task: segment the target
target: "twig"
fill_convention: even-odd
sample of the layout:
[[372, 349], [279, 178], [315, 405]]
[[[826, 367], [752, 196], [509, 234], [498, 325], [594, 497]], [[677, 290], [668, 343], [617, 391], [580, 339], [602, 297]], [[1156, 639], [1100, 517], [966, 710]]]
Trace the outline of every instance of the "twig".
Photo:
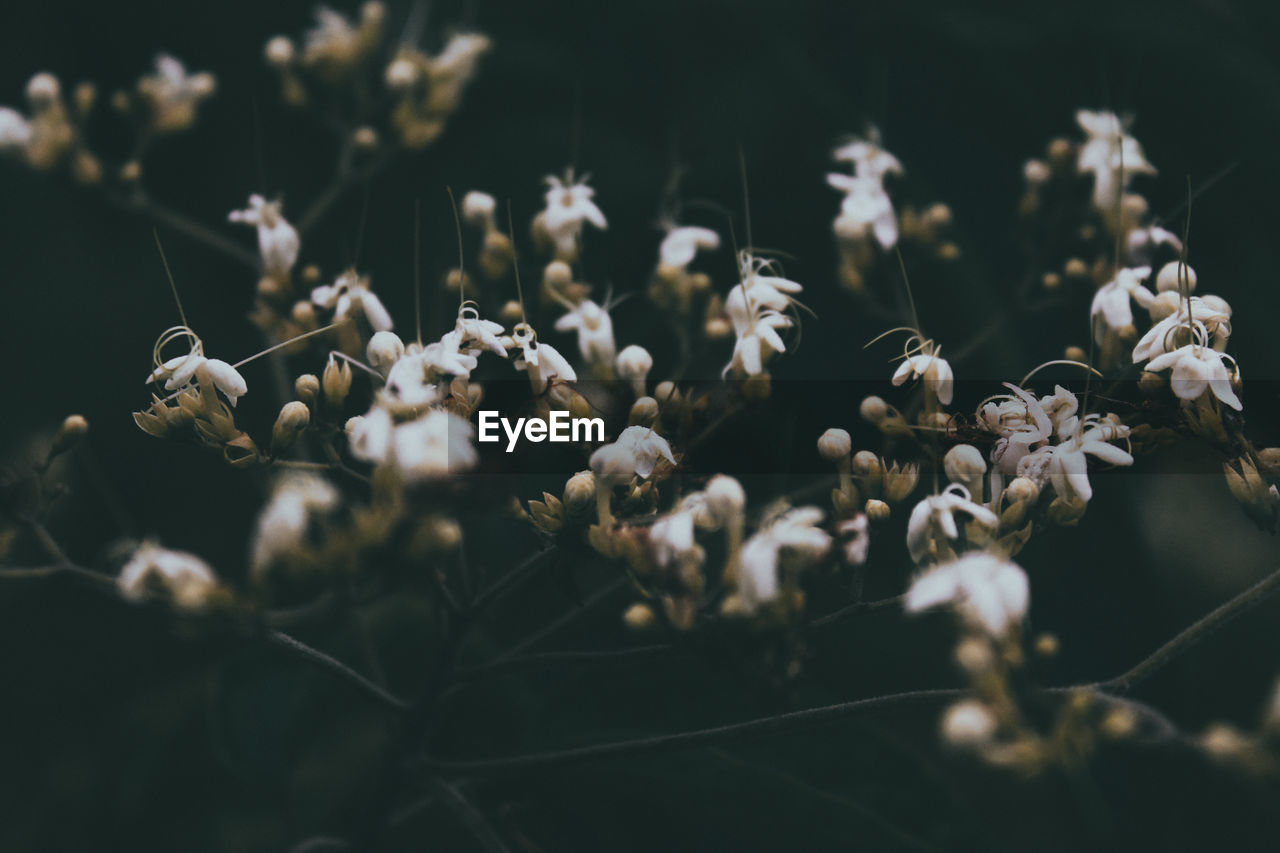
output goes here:
[[410, 703], [388, 691], [336, 659], [279, 630], [269, 630], [265, 636], [269, 643], [337, 676], [375, 698], [388, 707], [400, 712], [408, 711], [411, 707]]
[[257, 253], [245, 247], [237, 242], [214, 231], [203, 224], [183, 214], [168, 208], [152, 199], [139, 189], [130, 196], [112, 192], [106, 196], [116, 206], [133, 213], [147, 217], [178, 232], [191, 239], [217, 251], [235, 261], [254, 270], [259, 269], [260, 263]]
[[482, 611], [532, 574], [543, 558], [549, 555], [555, 550], [555, 546], [550, 546], [532, 555], [520, 564], [502, 575], [485, 589], [478, 593], [467, 607], [475, 614]]
[[508, 853], [508, 849], [491, 825], [478, 808], [467, 799], [457, 787], [441, 779], [437, 778], [432, 780], [431, 785], [441, 801], [457, 816], [459, 820], [472, 834], [486, 853]]
[[455, 681], [470, 681], [527, 668], [584, 665], [621, 664], [644, 660], [670, 653], [679, 649], [672, 644], [654, 644], [645, 646], [597, 651], [571, 651], [538, 653], [501, 658], [472, 667], [458, 669], [455, 673]]
[[1111, 679], [1091, 685], [1099, 689], [1125, 693], [1230, 621], [1261, 603], [1280, 590], [1280, 570], [1276, 570], [1246, 590], [1226, 602], [1182, 631], [1146, 658], [1125, 672]]

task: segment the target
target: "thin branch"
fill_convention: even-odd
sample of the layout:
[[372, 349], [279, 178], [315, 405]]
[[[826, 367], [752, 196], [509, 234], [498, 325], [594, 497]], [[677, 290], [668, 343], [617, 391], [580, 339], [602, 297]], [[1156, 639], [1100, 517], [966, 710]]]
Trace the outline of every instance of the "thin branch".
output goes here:
[[345, 193], [355, 185], [371, 179], [392, 160], [393, 149], [387, 149], [356, 169], [340, 168], [338, 176], [311, 204], [297, 221], [297, 229], [300, 235], [304, 235], [320, 221], [333, 205], [337, 203]]
[[555, 545], [544, 549], [532, 555], [517, 566], [501, 576], [485, 589], [480, 592], [468, 605], [468, 609], [474, 614], [482, 611], [505, 594], [512, 588], [530, 576], [539, 565], [542, 559], [550, 554], [555, 550]]
[[725, 725], [679, 733], [598, 744], [558, 751], [536, 753], [500, 758], [459, 761], [427, 759], [424, 766], [433, 771], [468, 776], [548, 768], [595, 759], [658, 754], [714, 744], [718, 745], [815, 725], [892, 708], [906, 708], [914, 706], [930, 706], [971, 695], [965, 688], [920, 690], [881, 696], [801, 710]]
[[388, 707], [400, 712], [408, 711], [411, 707], [410, 703], [393, 694], [336, 659], [279, 630], [269, 630], [265, 636], [270, 644], [335, 675], [373, 697]]
[[641, 661], [664, 655], [678, 650], [674, 644], [654, 644], [645, 646], [597, 651], [571, 651], [538, 653], [500, 658], [491, 662], [467, 668], [458, 669], [455, 673], [455, 681], [471, 681], [523, 669], [537, 667], [615, 664], [623, 664]]
[[898, 606], [905, 600], [905, 593], [891, 597], [870, 601], [855, 602], [823, 616], [815, 619], [809, 623], [807, 627], [818, 628], [837, 623], [855, 614]]
[[471, 832], [486, 853], [508, 853], [508, 849], [489, 822], [476, 806], [469, 801], [457, 787], [441, 779], [435, 778], [431, 783], [433, 789], [440, 799], [458, 818], [465, 828]]
[[152, 199], [139, 189], [131, 195], [111, 193], [106, 196], [112, 203], [124, 210], [146, 217], [218, 252], [237, 262], [254, 270], [260, 269], [260, 261], [257, 253], [234, 240], [216, 232], [203, 224], [183, 214], [168, 208]]
[[0, 567], [0, 579], [24, 580], [33, 579], [44, 579], [61, 575], [68, 575], [89, 581], [104, 588], [115, 588], [115, 579], [111, 576], [66, 562], [54, 565], [35, 567]]
[[1090, 686], [1123, 694], [1226, 624], [1264, 601], [1280, 589], [1280, 570], [1277, 570], [1198, 620], [1171, 639], [1146, 658], [1122, 674]]

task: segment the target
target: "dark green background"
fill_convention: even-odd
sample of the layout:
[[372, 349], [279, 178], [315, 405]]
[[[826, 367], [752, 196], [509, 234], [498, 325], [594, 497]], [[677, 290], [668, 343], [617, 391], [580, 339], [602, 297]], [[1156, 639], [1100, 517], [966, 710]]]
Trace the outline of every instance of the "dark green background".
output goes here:
[[[953, 350], [1008, 298], [1023, 271], [1013, 215], [1023, 162], [1055, 135], [1075, 135], [1074, 109], [1107, 106], [1137, 114], [1134, 130], [1161, 176], [1139, 183], [1157, 212], [1177, 208], [1186, 186], [1237, 165], [1196, 203], [1190, 254], [1202, 285], [1236, 307], [1232, 347], [1247, 377], [1246, 414], [1267, 435], [1280, 365], [1271, 325], [1280, 307], [1276, 278], [1280, 66], [1276, 58], [1277, 12], [1267, 3], [1041, 3], [970, 9], [954, 3], [661, 2], [433, 4], [429, 36], [467, 16], [496, 43], [462, 110], [440, 143], [371, 185], [364, 233], [358, 192], [327, 221], [303, 254], [333, 270], [359, 252], [395, 317], [411, 318], [412, 202], [422, 197], [425, 268], [431, 281], [455, 260], [445, 185], [510, 197], [519, 221], [538, 208], [542, 176], [564, 167], [580, 115], [579, 167], [590, 172], [611, 229], [590, 239], [586, 278], [624, 292], [642, 287], [654, 261], [659, 192], [676, 152], [689, 169], [684, 194], [741, 210], [737, 147], [746, 152], [755, 242], [791, 253], [786, 267], [818, 314], [779, 378], [837, 380], [885, 375], [887, 350], [867, 355], [860, 345], [880, 330], [837, 291], [829, 226], [839, 199], [822, 181], [833, 142], [873, 120], [908, 170], [900, 198], [950, 203], [964, 259], [947, 273], [913, 280], [925, 331]], [[0, 847], [7, 850], [280, 850], [309, 833], [344, 831], [361, 811], [385, 718], [296, 664], [59, 582], [0, 589]], [[931, 712], [840, 724], [743, 746], [573, 768], [483, 789], [482, 802], [524, 850], [1029, 849], [1271, 849], [1278, 828], [1275, 791], [1181, 754], [1110, 748], [1078, 774], [1024, 782], [937, 751]], [[76, 495], [52, 526], [78, 561], [101, 566], [114, 537], [156, 533], [239, 577], [260, 484], [191, 449], [155, 441], [133, 427], [155, 334], [176, 318], [147, 222], [111, 211], [91, 193], [8, 164], [0, 174], [0, 361], [5, 367], [0, 443], [21, 457], [31, 435], [76, 410], [93, 422], [92, 441], [70, 471]], [[112, 88], [131, 84], [161, 48], [218, 75], [220, 88], [196, 132], [167, 142], [150, 165], [149, 186], [166, 203], [216, 225], [253, 190], [282, 195], [295, 212], [319, 189], [333, 154], [330, 139], [303, 118], [280, 108], [260, 51], [267, 37], [307, 26], [310, 3], [49, 3], [8, 6], [0, 16], [0, 103], [20, 104], [24, 81], [38, 69]], [[1062, 637], [1064, 654], [1043, 676], [1051, 684], [1113, 675], [1275, 564], [1275, 546], [1232, 505], [1211, 456], [1186, 451], [1140, 462], [1140, 473], [1106, 477], [1080, 529], [1050, 533], [1022, 555], [1033, 576], [1033, 625]], [[829, 636], [790, 692], [771, 691], [724, 663], [683, 662], [503, 683], [460, 700], [467, 724], [441, 741], [459, 754], [494, 754], [675, 730], [898, 689], [951, 683], [948, 623], [880, 613]], [[1140, 691], [1192, 732], [1219, 718], [1252, 727], [1280, 668], [1273, 603], [1215, 637]], [[189, 317], [216, 354], [249, 354], [259, 343], [245, 316], [254, 283], [243, 271], [174, 233], [161, 232]], [[1084, 338], [1087, 294], [1066, 314], [1009, 331], [954, 367], [992, 388]], [[734, 431], [721, 452], [753, 453], [783, 430], [779, 472], [814, 470], [813, 437], [832, 424], [855, 428], [856, 391]], [[413, 685], [428, 653], [428, 628], [412, 601], [372, 609], [394, 683]], [[562, 590], [548, 587], [488, 633], [494, 649], [570, 604]], [[547, 647], [625, 644], [614, 606], [582, 620]], [[449, 816], [430, 812], [395, 841], [445, 834], [440, 849], [466, 849]], [[637, 309], [618, 321], [621, 340], [650, 340], [652, 315]], [[272, 418], [269, 395], [249, 395], [241, 408], [261, 430]], [[349, 659], [351, 638], [339, 630], [308, 638]], [[869, 581], [874, 593], [893, 594], [905, 579], [899, 567]], [[723, 251], [711, 271], [723, 290], [732, 272]], [[517, 555], [485, 554], [496, 571]], [[604, 579], [600, 569], [583, 570], [585, 587]]]

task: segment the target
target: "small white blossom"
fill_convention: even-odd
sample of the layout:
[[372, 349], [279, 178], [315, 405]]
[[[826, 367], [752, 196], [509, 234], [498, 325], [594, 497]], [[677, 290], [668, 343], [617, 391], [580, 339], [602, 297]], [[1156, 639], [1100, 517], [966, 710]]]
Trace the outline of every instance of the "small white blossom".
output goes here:
[[33, 133], [30, 124], [20, 113], [9, 107], [0, 107], [0, 151], [24, 148], [31, 141]]
[[939, 533], [951, 540], [959, 538], [959, 530], [954, 515], [958, 512], [966, 514], [978, 522], [993, 529], [998, 526], [999, 519], [991, 510], [971, 500], [967, 489], [957, 484], [951, 484], [940, 494], [925, 498], [914, 507], [908, 521], [907, 544], [911, 559], [918, 564], [929, 557], [931, 543]]
[[571, 169], [564, 179], [549, 175], [545, 180], [548, 186], [545, 196], [545, 208], [539, 215], [538, 220], [556, 247], [557, 254], [561, 256], [572, 256], [576, 254], [583, 224], [588, 222], [598, 229], [607, 229], [607, 222], [603, 214], [593, 200], [594, 190], [586, 184], [587, 177], [575, 181]]
[[832, 187], [845, 193], [841, 206], [841, 212], [834, 224], [835, 233], [843, 239], [862, 240], [872, 235], [883, 249], [888, 250], [896, 244], [898, 239], [897, 216], [880, 177], [863, 177], [832, 173], [827, 175], [828, 182]]
[[612, 320], [607, 310], [588, 298], [556, 321], [555, 328], [559, 332], [576, 331], [578, 336], [578, 345], [581, 356], [589, 364], [612, 365], [616, 354], [616, 343], [614, 337]]
[[1098, 209], [1104, 211], [1112, 210], [1133, 174], [1155, 174], [1155, 168], [1147, 161], [1140, 145], [1134, 137], [1128, 135], [1121, 121], [1114, 113], [1079, 110], [1076, 115], [1077, 122], [1086, 133], [1087, 139], [1080, 147], [1078, 159], [1078, 171], [1082, 173], [1090, 172], [1094, 174], [1093, 203]]
[[[1135, 346], [1133, 353], [1133, 363], [1137, 364], [1176, 349], [1175, 341], [1180, 328], [1188, 327], [1193, 342], [1203, 344], [1212, 341], [1212, 348], [1220, 352], [1224, 350], [1231, 331], [1231, 310], [1225, 301], [1211, 296], [1199, 297], [1193, 296], [1188, 299], [1177, 299], [1177, 309], [1154, 324]], [[1162, 295], [1152, 303], [1152, 311], [1162, 304]]]
[[1144, 267], [1120, 269], [1114, 279], [1097, 290], [1092, 303], [1091, 312], [1095, 340], [1100, 346], [1107, 337], [1108, 332], [1114, 334], [1133, 325], [1133, 316], [1130, 301], [1136, 302], [1141, 308], [1148, 308], [1155, 297], [1153, 293], [1141, 284], [1150, 275], [1151, 267]]
[[280, 559], [295, 551], [302, 543], [313, 515], [330, 511], [338, 505], [339, 497], [337, 489], [325, 479], [309, 473], [293, 472], [280, 479], [277, 483], [270, 501], [259, 516], [252, 546], [251, 566], [255, 574], [260, 574]]
[[856, 139], [836, 149], [832, 156], [836, 161], [852, 163], [856, 176], [880, 179], [887, 174], [903, 174], [903, 169], [898, 159], [879, 145], [879, 133], [873, 128], [868, 139]]
[[495, 213], [496, 209], [496, 200], [492, 195], [479, 191], [469, 191], [462, 200], [462, 218], [470, 224], [489, 230], [496, 227]]
[[138, 84], [138, 91], [148, 103], [152, 111], [153, 128], [157, 131], [165, 132], [187, 129], [194, 121], [199, 103], [211, 95], [216, 87], [215, 77], [207, 72], [188, 74], [183, 63], [169, 55], [161, 54], [155, 60], [156, 73], [142, 78]]
[[659, 250], [660, 262], [663, 267], [675, 269], [683, 269], [691, 263], [700, 249], [715, 250], [720, 246], [720, 236], [711, 229], [695, 226], [672, 227], [663, 239]]
[[694, 537], [695, 512], [687, 509], [675, 512], [657, 521], [648, 528], [648, 540], [653, 549], [654, 560], [660, 566], [665, 568], [677, 562], [696, 556], [698, 551]]
[[190, 553], [166, 549], [152, 543], [143, 543], [122, 568], [116, 584], [124, 597], [132, 601], [141, 601], [154, 584], [162, 587], [171, 595], [178, 606], [188, 609], [199, 609], [205, 606], [219, 586], [213, 571], [205, 561]]
[[930, 341], [926, 341], [921, 344], [921, 352], [906, 357], [896, 370], [892, 378], [892, 385], [897, 386], [904, 384], [909, 379], [923, 379], [927, 390], [934, 395], [941, 404], [948, 405], [952, 402], [954, 390], [954, 375], [949, 363], [938, 355], [941, 350]]
[[175, 330], [175, 337], [185, 337], [191, 342], [191, 350], [186, 354], [172, 358], [156, 366], [147, 379], [147, 384], [163, 381], [165, 390], [177, 392], [190, 386], [194, 379], [198, 379], [197, 372], [203, 368], [216, 388], [224, 394], [233, 407], [247, 391], [247, 383], [233, 366], [224, 361], [205, 357], [201, 340], [188, 330]]
[[396, 426], [392, 432], [389, 460], [407, 481], [417, 481], [442, 477], [470, 470], [478, 464], [479, 458], [473, 443], [475, 433], [471, 424], [454, 414], [443, 410], [432, 410], [421, 418]]
[[1096, 415], [1089, 415], [1083, 421], [1074, 417], [1067, 420], [1061, 430], [1069, 435], [1059, 444], [1043, 451], [1049, 457], [1047, 473], [1056, 493], [1063, 499], [1077, 497], [1086, 503], [1091, 499], [1092, 489], [1088, 479], [1086, 454], [1113, 465], [1126, 466], [1133, 464], [1133, 457], [1126, 451], [1108, 442], [1127, 438], [1130, 429], [1112, 417], [1100, 418]]
[[246, 210], [232, 211], [229, 215], [229, 221], [257, 226], [259, 249], [264, 271], [282, 276], [288, 273], [296, 263], [300, 249], [300, 239], [296, 230], [282, 215], [280, 202], [267, 202], [263, 196], [256, 194], [249, 197], [249, 206]]
[[1228, 357], [1213, 349], [1195, 344], [1189, 344], [1173, 351], [1165, 353], [1151, 360], [1145, 369], [1154, 372], [1171, 369], [1170, 386], [1176, 396], [1185, 400], [1197, 400], [1209, 390], [1218, 399], [1237, 411], [1242, 410], [1242, 404], [1231, 387], [1232, 373], [1223, 361]]
[[830, 535], [816, 526], [823, 516], [823, 511], [815, 507], [800, 507], [787, 512], [751, 536], [743, 546], [740, 557], [740, 568], [737, 593], [747, 612], [754, 612], [760, 605], [775, 600], [779, 591], [779, 561], [785, 552], [810, 563], [820, 560], [828, 551], [831, 541]]
[[611, 484], [625, 483], [635, 476], [646, 478], [651, 475], [661, 457], [675, 466], [676, 462], [668, 442], [652, 428], [638, 425], [626, 428], [614, 442], [603, 446], [594, 451], [589, 461], [590, 467], [598, 479]]
[[346, 320], [356, 312], [364, 317], [375, 331], [389, 331], [393, 325], [391, 316], [375, 293], [369, 287], [369, 280], [352, 270], [340, 275], [332, 285], [322, 285], [312, 289], [311, 300], [316, 306], [334, 310], [333, 318], [336, 323]]
[[934, 566], [914, 581], [906, 596], [905, 610], [912, 613], [944, 605], [952, 605], [967, 622], [998, 637], [1004, 635], [1025, 617], [1029, 604], [1029, 585], [1025, 572], [1016, 564], [989, 553], [981, 552], [966, 555], [955, 560]]
[[552, 381], [558, 379], [565, 382], [573, 382], [577, 380], [576, 373], [566, 359], [551, 345], [538, 342], [534, 331], [526, 324], [521, 323], [513, 331], [514, 344], [521, 349], [521, 358], [515, 362], [515, 368], [527, 372], [534, 394], [542, 394]]

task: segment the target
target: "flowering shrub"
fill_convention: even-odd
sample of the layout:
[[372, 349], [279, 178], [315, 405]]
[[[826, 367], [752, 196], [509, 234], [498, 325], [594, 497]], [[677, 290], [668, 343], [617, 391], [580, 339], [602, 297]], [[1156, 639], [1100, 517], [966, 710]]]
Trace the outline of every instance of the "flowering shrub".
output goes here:
[[[571, 765], [704, 747], [846, 719], [913, 713], [929, 720], [927, 744], [976, 775], [1069, 780], [1109, 749], [1149, 750], [1217, 762], [1236, 778], [1273, 785], [1280, 756], [1280, 691], [1255, 723], [1187, 732], [1134, 689], [1194, 644], [1280, 587], [1274, 572], [1198, 618], [1126, 669], [1064, 682], [1048, 668], [1073, 634], [1042, 629], [1032, 608], [1054, 581], [1036, 572], [1036, 545], [1089, 536], [1093, 506], [1120, 481], [1110, 473], [1157, 463], [1175, 441], [1217, 454], [1227, 489], [1255, 526], [1274, 533], [1280, 505], [1280, 449], [1255, 444], [1241, 366], [1232, 355], [1232, 304], [1248, 303], [1249, 291], [1195, 266], [1190, 196], [1178, 221], [1156, 219], [1141, 190], [1161, 180], [1128, 120], [1106, 110], [1078, 110], [1074, 128], [1024, 164], [1019, 214], [1029, 234], [1047, 236], [1029, 263], [1027, 295], [1077, 319], [1082, 339], [1062, 340], [1060, 357], [990, 380], [964, 370], [965, 330], [925, 327], [915, 302], [951, 272], [963, 253], [950, 206], [907, 192], [915, 165], [873, 127], [831, 146], [830, 209], [803, 213], [831, 233], [832, 269], [801, 277], [748, 216], [750, 159], [742, 154], [743, 214], [727, 217], [682, 195], [677, 175], [666, 192], [660, 238], [644, 269], [606, 270], [592, 258], [599, 239], [618, 239], [608, 196], [572, 165], [545, 177], [539, 210], [521, 210], [502, 186], [452, 189], [458, 255], [438, 281], [385, 277], [375, 256], [340, 265], [313, 230], [365, 185], [446, 138], [473, 79], [500, 44], [477, 32], [456, 31], [431, 51], [389, 36], [386, 8], [370, 1], [352, 15], [322, 7], [299, 35], [270, 37], [263, 49], [281, 104], [336, 128], [338, 159], [307, 205], [246, 185], [222, 222], [200, 223], [160, 204], [147, 187], [152, 153], [176, 133], [200, 133], [202, 109], [221, 94], [216, 77], [163, 53], [134, 86], [108, 96], [41, 71], [28, 81], [25, 106], [0, 108], [0, 147], [12, 166], [79, 183], [106, 202], [166, 227], [161, 251], [179, 241], [204, 246], [242, 267], [247, 322], [265, 342], [258, 352], [236, 352], [184, 302], [193, 285], [174, 270], [172, 325], [157, 328], [150, 365], [137, 363], [138, 394], [118, 410], [177, 460], [205, 455], [264, 491], [255, 499], [243, 565], [224, 565], [168, 542], [171, 532], [71, 549], [55, 535], [54, 498], [91, 425], [71, 414], [39, 455], [6, 478], [0, 545], [7, 580], [71, 577], [187, 636], [234, 638], [317, 671], [352, 701], [352, 726], [327, 733], [350, 772], [337, 815], [307, 813], [293, 850], [364, 849], [449, 839], [456, 824], [478, 850], [539, 849], [504, 807], [512, 781]], [[775, 696], [774, 706], [680, 731], [630, 736], [612, 727], [528, 740], [465, 725], [505, 678], [691, 657], [712, 673]], [[927, 654], [952, 661], [951, 681], [815, 704], [804, 699], [806, 681], [821, 664], [824, 632], [884, 611], [929, 639]], [[719, 451], [812, 391], [786, 373], [804, 332], [878, 372], [866, 381], [833, 383], [857, 417], [801, 422], [765, 443], [784, 447], [805, 471], [754, 468]], [[819, 289], [851, 316], [876, 319], [880, 334], [853, 341], [830, 310], [814, 317], [804, 300]], [[598, 618], [584, 646], [530, 650], [582, 615]], [[104, 111], [131, 127], [130, 143], [94, 135]], [[522, 730], [520, 703], [499, 698], [504, 726]], [[488, 443], [490, 413], [502, 414], [506, 433]], [[566, 440], [552, 426], [563, 413], [576, 421]], [[633, 309], [652, 312], [648, 327], [625, 322]]]

